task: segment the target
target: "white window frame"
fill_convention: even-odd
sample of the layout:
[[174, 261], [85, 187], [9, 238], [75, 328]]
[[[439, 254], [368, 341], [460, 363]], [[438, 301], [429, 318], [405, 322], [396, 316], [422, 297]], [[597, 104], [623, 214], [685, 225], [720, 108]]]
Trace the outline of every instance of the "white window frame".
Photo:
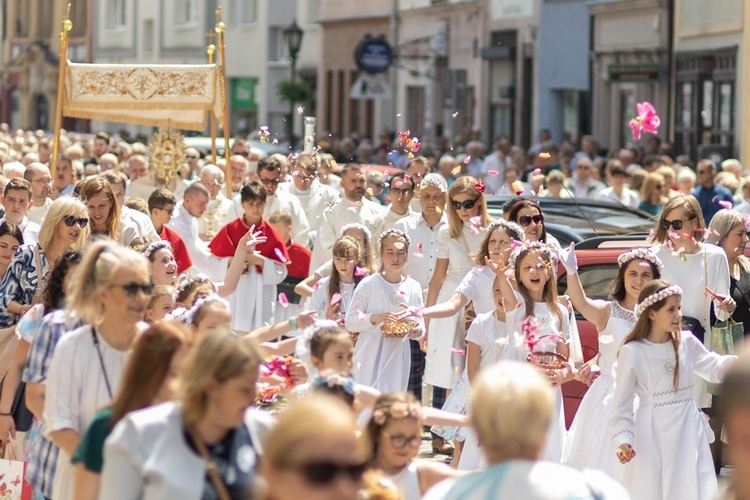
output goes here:
[[127, 0], [107, 0], [107, 8], [105, 12], [106, 17], [105, 22], [106, 29], [112, 31], [121, 31], [125, 29], [127, 24]]
[[199, 21], [199, 0], [174, 0], [174, 22], [175, 26], [184, 27], [192, 27], [197, 25]]
[[[254, 25], [257, 21], [258, 0], [231, 0], [229, 15], [227, 19], [229, 23], [241, 25]], [[252, 13], [251, 20], [246, 20], [246, 14], [249, 10]]]

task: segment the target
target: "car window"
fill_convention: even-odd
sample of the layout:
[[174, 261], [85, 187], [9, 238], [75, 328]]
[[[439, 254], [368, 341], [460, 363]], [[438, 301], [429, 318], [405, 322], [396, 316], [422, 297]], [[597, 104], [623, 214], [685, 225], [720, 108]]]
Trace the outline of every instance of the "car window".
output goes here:
[[[610, 284], [617, 275], [618, 267], [616, 263], [610, 264], [600, 264], [581, 266], [578, 271], [580, 279], [587, 296], [592, 299], [606, 299], [610, 292]], [[567, 274], [558, 278], [558, 294], [565, 294], [567, 290]]]

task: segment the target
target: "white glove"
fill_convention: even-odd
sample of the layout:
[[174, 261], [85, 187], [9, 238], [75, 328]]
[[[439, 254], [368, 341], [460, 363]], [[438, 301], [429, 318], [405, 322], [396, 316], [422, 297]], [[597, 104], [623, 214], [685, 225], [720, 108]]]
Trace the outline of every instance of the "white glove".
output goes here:
[[577, 262], [574, 250], [575, 246], [575, 242], [571, 242], [570, 246], [567, 251], [558, 246], [553, 246], [559, 260], [563, 265], [567, 273], [571, 275], [576, 274], [578, 269]]

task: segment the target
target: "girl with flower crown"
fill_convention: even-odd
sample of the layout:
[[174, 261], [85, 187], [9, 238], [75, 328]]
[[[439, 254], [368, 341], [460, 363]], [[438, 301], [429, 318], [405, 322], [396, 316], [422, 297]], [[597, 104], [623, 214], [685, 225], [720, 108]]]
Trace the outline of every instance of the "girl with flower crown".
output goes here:
[[402, 392], [381, 395], [375, 403], [372, 415], [367, 425], [363, 436], [370, 448], [368, 464], [369, 468], [381, 471], [396, 487], [404, 500], [418, 500], [434, 485], [446, 478], [461, 474], [441, 463], [416, 460], [422, 440], [422, 408], [411, 393]]
[[[583, 361], [582, 351], [575, 319], [565, 305], [559, 301], [553, 267], [556, 263], [547, 244], [537, 241], [527, 241], [514, 251], [507, 266], [498, 266], [488, 262], [498, 273], [506, 316], [506, 325], [508, 333], [519, 337], [519, 346], [526, 355], [538, 350], [556, 352], [569, 360], [556, 369], [544, 370], [555, 389], [556, 403], [542, 458], [554, 462], [561, 462], [566, 430], [561, 385], [575, 378], [583, 381], [583, 374], [576, 369]], [[535, 328], [525, 328], [524, 324], [530, 323], [529, 317], [534, 319]], [[510, 281], [514, 278], [517, 285], [517, 292]]]
[[612, 283], [612, 292], [609, 300], [598, 300], [587, 297], [577, 271], [577, 265], [573, 243], [568, 251], [557, 249], [558, 257], [566, 269], [567, 291], [575, 308], [597, 328], [600, 352], [594, 360], [600, 368], [599, 372], [594, 370], [590, 378], [595, 379], [581, 402], [566, 439], [563, 463], [581, 469], [599, 469], [616, 479], [621, 479], [622, 470], [609, 450], [601, 445], [609, 436], [608, 420], [611, 410], [617, 354], [623, 341], [635, 324], [636, 318], [634, 310], [641, 290], [645, 284], [654, 279], [659, 279], [662, 266], [661, 260], [646, 248], [637, 248], [621, 255], [618, 259], [619, 271]]
[[[438, 234], [437, 249], [437, 260], [428, 291], [426, 305], [443, 304], [451, 299], [464, 278], [476, 266], [471, 256], [479, 250], [486, 228], [491, 221], [486, 205], [484, 184], [469, 176], [465, 176], [455, 180], [448, 190], [449, 202], [447, 208], [449, 224], [441, 227]], [[463, 314], [456, 313], [450, 316], [429, 321], [427, 337], [422, 341], [426, 348], [426, 365], [424, 381], [433, 386], [433, 405], [441, 409], [445, 400], [446, 390], [452, 388], [465, 365], [464, 355], [459, 354], [465, 351], [465, 336]]]
[[343, 323], [343, 319], [350, 306], [355, 288], [364, 277], [355, 273], [360, 259], [360, 248], [357, 241], [351, 237], [344, 236], [338, 239], [332, 249], [333, 256], [332, 260], [333, 264], [330, 276], [322, 279], [316, 284], [310, 302], [310, 308], [324, 314], [326, 319], [331, 319]]
[[[661, 499], [704, 500], [716, 498], [718, 490], [709, 444], [714, 438], [705, 416], [700, 411], [693, 396], [692, 386], [694, 375], [714, 384], [721, 381], [735, 356], [723, 356], [710, 352], [688, 331], [682, 330], [681, 297], [683, 289], [664, 280], [653, 280], [643, 287], [636, 310], [638, 319], [619, 352], [612, 416], [609, 425], [618, 460], [625, 465], [623, 482], [632, 497], [640, 500]], [[639, 397], [638, 410], [634, 417], [633, 406], [635, 396]]]
[[404, 318], [405, 307], [414, 306], [421, 309], [423, 305], [421, 285], [414, 280], [403, 275], [403, 269], [409, 253], [410, 240], [406, 234], [398, 230], [390, 230], [383, 233], [380, 240], [381, 269], [379, 273], [367, 277], [361, 281], [354, 292], [350, 308], [346, 315], [345, 324], [347, 331], [359, 333], [354, 354], [354, 378], [358, 383], [370, 386], [383, 392], [399, 392], [407, 389], [411, 363], [411, 352], [408, 340], [421, 338], [424, 333], [424, 324], [422, 318]]

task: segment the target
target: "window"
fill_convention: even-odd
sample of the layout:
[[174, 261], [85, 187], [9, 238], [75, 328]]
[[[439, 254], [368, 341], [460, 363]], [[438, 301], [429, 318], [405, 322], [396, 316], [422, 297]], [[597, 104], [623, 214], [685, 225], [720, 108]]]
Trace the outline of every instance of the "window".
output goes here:
[[16, 6], [16, 17], [14, 29], [14, 34], [18, 37], [25, 37], [29, 36], [29, 26], [31, 2], [27, 0], [18, 0]]
[[153, 54], [154, 48], [154, 23], [153, 19], [144, 19], [143, 40], [143, 48], [144, 54], [150, 55]]
[[307, 24], [313, 24], [318, 22], [319, 18], [320, 0], [308, 0], [308, 11]]
[[406, 128], [413, 131], [416, 134], [423, 135], [424, 131], [423, 115], [425, 107], [425, 89], [421, 86], [407, 86], [406, 89], [407, 109], [406, 122]]
[[105, 12], [106, 18], [106, 28], [112, 30], [116, 30], [124, 28], [126, 23], [126, 8], [125, 4], [126, 0], [108, 0], [107, 9]]
[[228, 10], [226, 18], [228, 23], [251, 24], [256, 21], [257, 0], [231, 0], [228, 6]]
[[87, 2], [83, 1], [79, 1], [75, 2], [72, 2], [71, 13], [71, 20], [73, 24], [71, 32], [71, 37], [74, 38], [83, 37], [87, 32], [89, 24], [87, 6]]
[[270, 61], [282, 61], [287, 58], [288, 54], [284, 40], [284, 36], [283, 34], [284, 28], [280, 27], [269, 27], [268, 59]]
[[[582, 266], [578, 272], [583, 287], [587, 296], [592, 299], [607, 299], [610, 293], [609, 286], [616, 276], [619, 268], [616, 263], [612, 264], [597, 264]], [[558, 294], [563, 295], [567, 290], [567, 274], [558, 278]]]
[[198, 6], [199, 0], [175, 0], [175, 24], [180, 25], [191, 25], [197, 23], [198, 19]]
[[52, 32], [53, 28], [53, 18], [52, 20], [53, 11], [52, 0], [40, 0], [40, 6], [39, 15], [37, 18], [38, 24], [37, 29], [37, 33], [39, 36], [43, 36]]

